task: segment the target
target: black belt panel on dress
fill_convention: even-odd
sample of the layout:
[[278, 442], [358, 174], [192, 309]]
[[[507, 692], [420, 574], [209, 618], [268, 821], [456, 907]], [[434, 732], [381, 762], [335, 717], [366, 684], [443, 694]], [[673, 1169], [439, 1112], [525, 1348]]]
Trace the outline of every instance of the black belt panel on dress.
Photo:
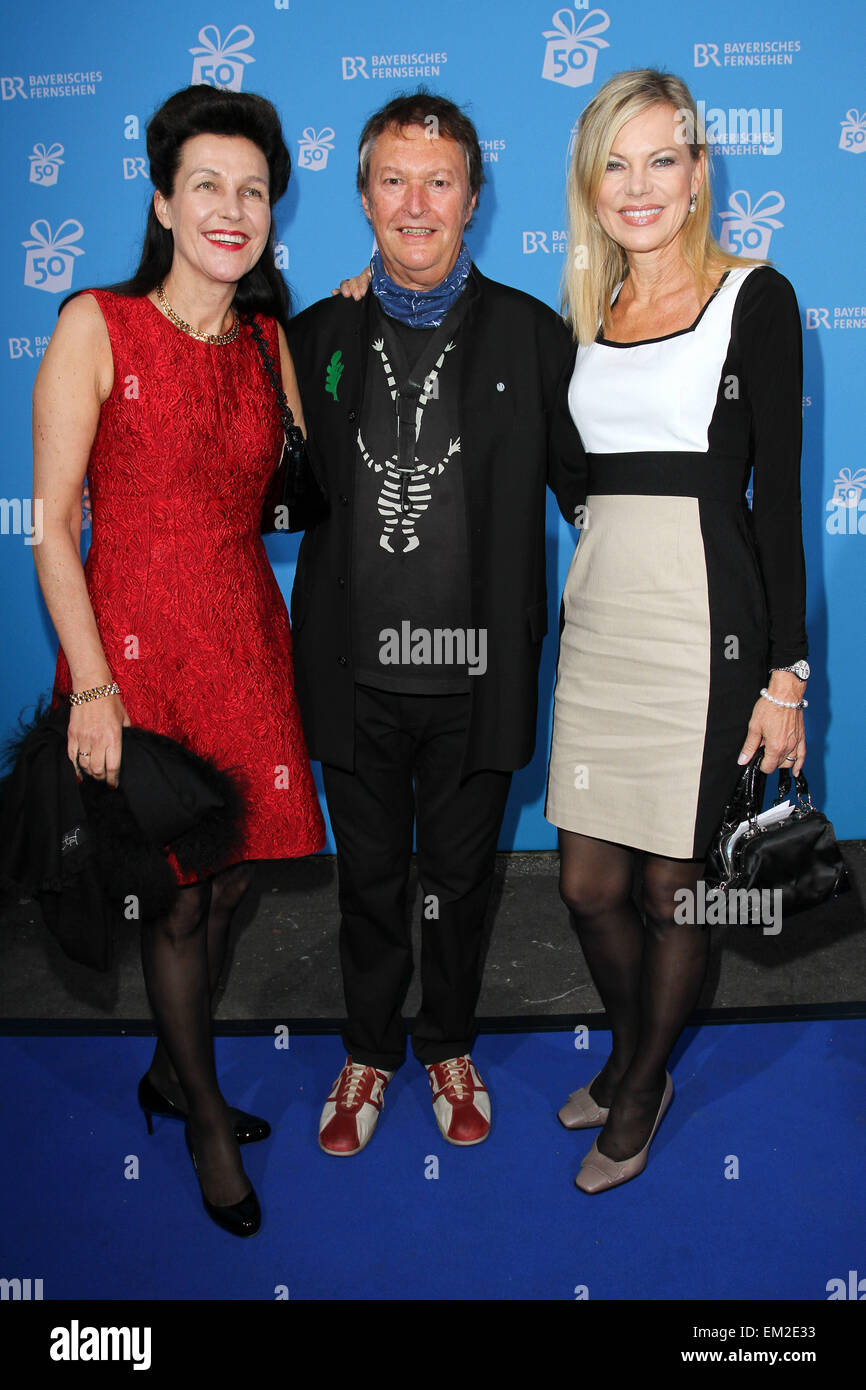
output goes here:
[[588, 494], [672, 496], [686, 496], [706, 500], [730, 503], [743, 503], [748, 465], [744, 458], [699, 452], [648, 451], [642, 452], [588, 454]]

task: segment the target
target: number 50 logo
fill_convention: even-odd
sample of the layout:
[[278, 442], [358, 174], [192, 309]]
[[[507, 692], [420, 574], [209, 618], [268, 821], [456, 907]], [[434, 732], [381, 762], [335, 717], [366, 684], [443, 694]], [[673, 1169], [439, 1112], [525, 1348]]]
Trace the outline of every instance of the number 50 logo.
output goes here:
[[332, 127], [325, 127], [317, 133], [313, 127], [306, 127], [299, 141], [299, 167], [317, 172], [326, 169], [329, 154], [333, 149], [335, 133]]
[[607, 13], [599, 9], [590, 10], [576, 26], [574, 13], [567, 9], [559, 9], [552, 17], [553, 28], [542, 33], [547, 40], [542, 78], [574, 87], [588, 84], [593, 80], [598, 53], [601, 49], [609, 46], [608, 42], [599, 36], [608, 28], [610, 21]]
[[245, 64], [255, 62], [253, 55], [244, 51], [254, 42], [255, 34], [249, 26], [241, 24], [234, 27], [223, 41], [219, 29], [214, 25], [206, 25], [201, 28], [198, 35], [199, 44], [188, 51], [194, 56], [191, 80], [191, 85], [204, 84], [236, 91], [241, 90]]
[[27, 252], [25, 266], [24, 285], [55, 293], [70, 290], [75, 257], [85, 254], [83, 248], [75, 244], [83, 234], [84, 229], [81, 223], [75, 219], [66, 219], [54, 234], [46, 219], [38, 219], [30, 226], [30, 238], [22, 243]]
[[730, 253], [763, 259], [769, 255], [770, 241], [774, 230], [784, 226], [776, 215], [785, 208], [785, 198], [776, 190], [765, 192], [753, 206], [747, 190], [737, 190], [729, 196], [729, 208], [718, 213], [722, 225], [720, 244], [724, 250]]
[[838, 148], [856, 154], [866, 153], [866, 113], [861, 114], [856, 108], [850, 108], [846, 114], [846, 118], [841, 123], [841, 130]]

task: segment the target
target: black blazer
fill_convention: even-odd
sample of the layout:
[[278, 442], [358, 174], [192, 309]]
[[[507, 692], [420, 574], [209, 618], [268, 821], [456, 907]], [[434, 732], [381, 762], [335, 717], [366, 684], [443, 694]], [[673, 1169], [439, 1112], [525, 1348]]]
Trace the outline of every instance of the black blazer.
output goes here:
[[[471, 717], [461, 776], [483, 769], [513, 770], [530, 761], [535, 741], [538, 663], [547, 623], [545, 572], [545, 500], [547, 483], [553, 488], [564, 516], [571, 522], [581, 483], [580, 444], [565, 405], [568, 378], [574, 363], [574, 345], [562, 320], [548, 307], [527, 294], [485, 278], [473, 267], [477, 291], [463, 324], [463, 368], [459, 402], [462, 475], [464, 482], [471, 579], [470, 627], [487, 629], [487, 671], [471, 678]], [[358, 432], [369, 341], [369, 296], [360, 302], [336, 296], [317, 302], [290, 322], [289, 343], [298, 376], [313, 465], [329, 493], [330, 516], [307, 532], [301, 544], [291, 602], [297, 692], [311, 756], [349, 771], [354, 767], [354, 687], [351, 626], [352, 522]]]

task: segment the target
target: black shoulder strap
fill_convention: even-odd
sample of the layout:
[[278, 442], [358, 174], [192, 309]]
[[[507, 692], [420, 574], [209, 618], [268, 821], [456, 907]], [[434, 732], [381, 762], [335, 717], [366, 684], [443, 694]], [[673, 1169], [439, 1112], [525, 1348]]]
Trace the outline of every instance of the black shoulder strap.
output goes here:
[[251, 332], [262, 359], [264, 367], [277, 398], [284, 434], [288, 443], [290, 436], [290, 430], [300, 428], [294, 425], [294, 417], [282, 386], [282, 381], [267, 344], [260, 324], [253, 316], [248, 321]]

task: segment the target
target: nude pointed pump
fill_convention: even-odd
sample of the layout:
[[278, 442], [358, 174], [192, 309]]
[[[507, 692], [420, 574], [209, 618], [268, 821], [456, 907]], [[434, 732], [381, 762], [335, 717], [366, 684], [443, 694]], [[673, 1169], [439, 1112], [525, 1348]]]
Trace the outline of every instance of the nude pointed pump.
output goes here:
[[638, 1153], [626, 1160], [615, 1160], [600, 1153], [595, 1141], [585, 1157], [575, 1180], [575, 1185], [581, 1190], [589, 1194], [601, 1192], [629, 1181], [640, 1174], [646, 1166], [650, 1147], [661, 1122], [673, 1098], [674, 1090], [672, 1079], [667, 1072], [665, 1088], [653, 1128], [646, 1143]]
[[605, 1125], [609, 1112], [609, 1108], [599, 1106], [590, 1094], [590, 1088], [598, 1078], [596, 1076], [588, 1085], [572, 1093], [565, 1104], [558, 1110], [558, 1118], [564, 1127], [571, 1130], [590, 1128]]

